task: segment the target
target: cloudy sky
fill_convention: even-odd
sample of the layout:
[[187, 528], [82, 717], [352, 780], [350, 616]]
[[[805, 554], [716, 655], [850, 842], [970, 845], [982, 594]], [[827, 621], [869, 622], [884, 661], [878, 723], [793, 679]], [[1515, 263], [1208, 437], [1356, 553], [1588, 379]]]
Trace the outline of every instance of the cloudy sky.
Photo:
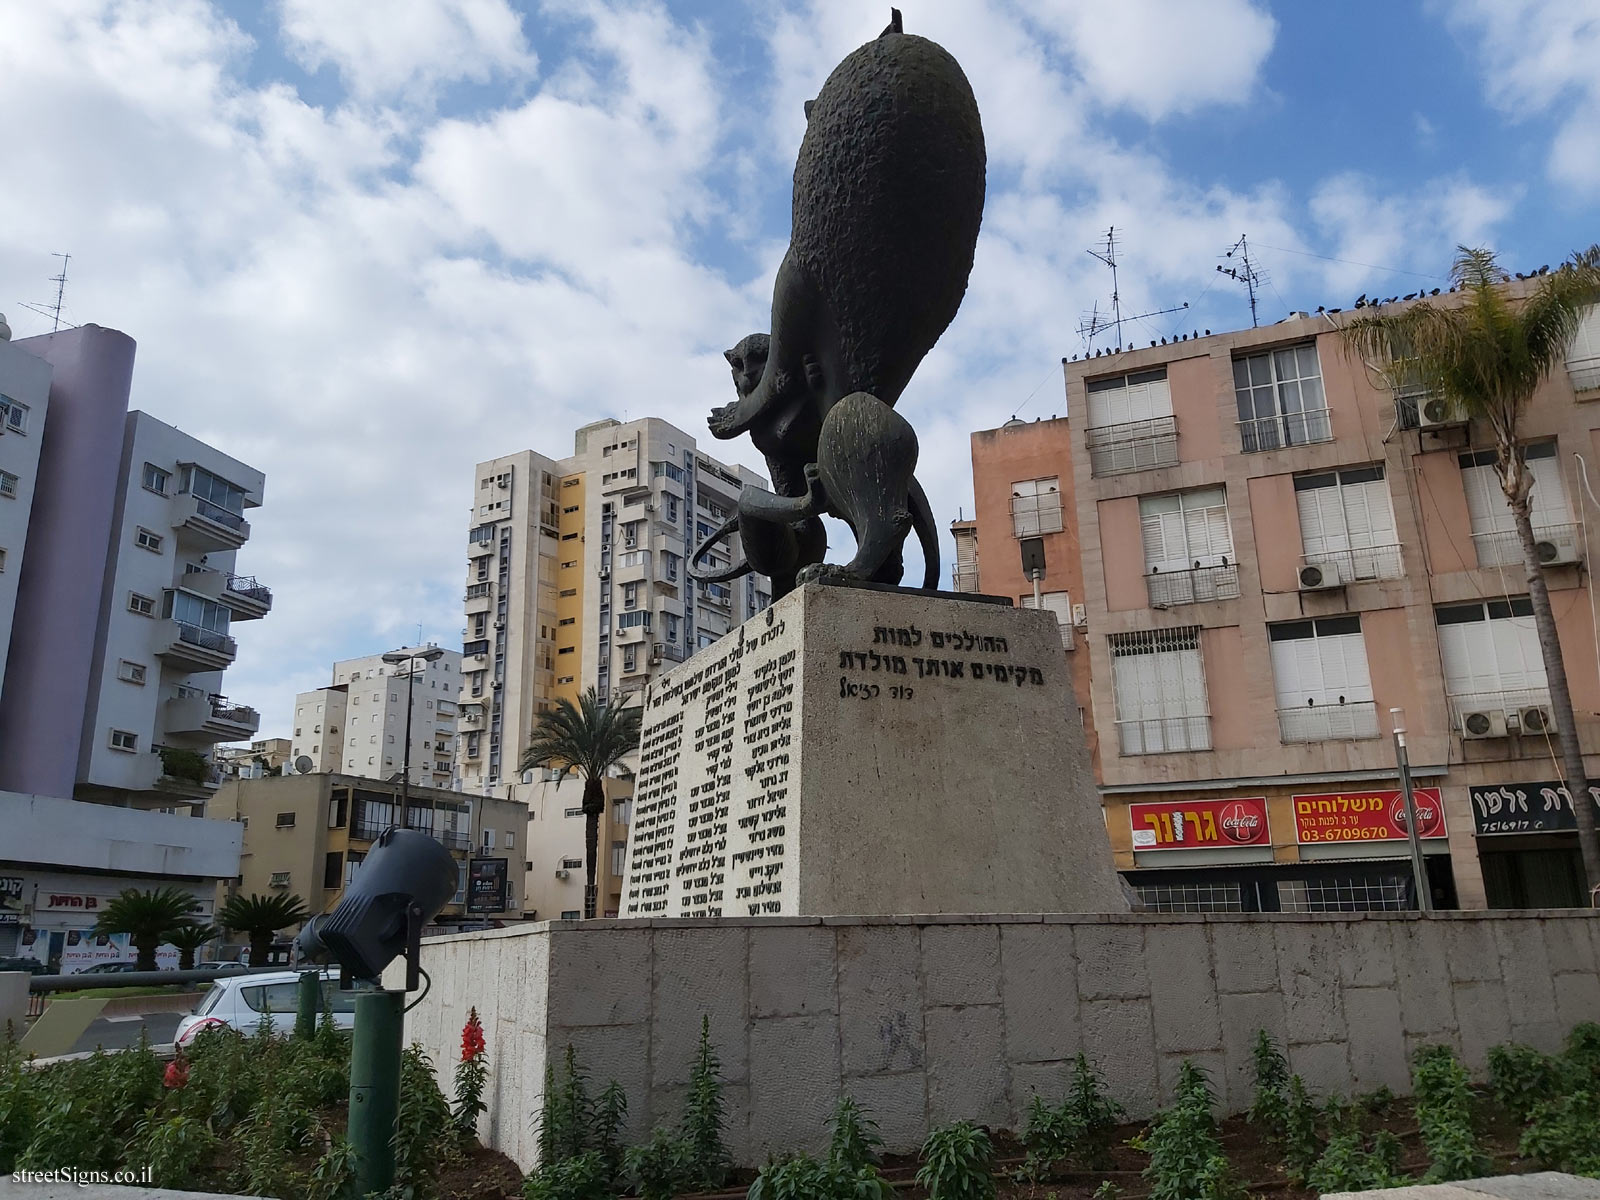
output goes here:
[[[293, 692], [326, 683], [330, 662], [423, 637], [457, 642], [474, 462], [522, 448], [569, 453], [571, 428], [600, 416], [660, 415], [691, 431], [732, 394], [721, 350], [767, 322], [771, 277], [788, 238], [790, 176], [808, 99], [841, 56], [885, 25], [889, 6], [853, 0], [163, 0], [0, 0], [0, 96], [7, 185], [0, 192], [0, 302], [19, 339], [50, 328], [19, 302], [47, 302], [59, 250], [73, 253], [65, 317], [122, 329], [139, 341], [134, 404], [265, 470], [268, 487], [239, 566], [276, 590], [272, 616], [243, 626], [229, 694], [263, 710], [262, 737], [287, 732]], [[969, 431], [1063, 411], [1059, 359], [1082, 350], [1079, 321], [1110, 293], [1108, 273], [1085, 252], [1114, 224], [1122, 244], [1125, 312], [1190, 305], [1189, 313], [1135, 323], [1129, 341], [1249, 323], [1242, 291], [1214, 270], [1225, 248], [1247, 233], [1265, 275], [1263, 318], [1439, 285], [1456, 242], [1494, 245], [1512, 269], [1534, 269], [1600, 238], [1600, 0], [1350, 0], [1337, 4], [1194, 0], [901, 0], [907, 30], [936, 38], [961, 59], [982, 107], [989, 155], [988, 205], [967, 303], [898, 406], [920, 430], [924, 476], [943, 523], [970, 504]], [[751, 451], [714, 447], [758, 467]]]

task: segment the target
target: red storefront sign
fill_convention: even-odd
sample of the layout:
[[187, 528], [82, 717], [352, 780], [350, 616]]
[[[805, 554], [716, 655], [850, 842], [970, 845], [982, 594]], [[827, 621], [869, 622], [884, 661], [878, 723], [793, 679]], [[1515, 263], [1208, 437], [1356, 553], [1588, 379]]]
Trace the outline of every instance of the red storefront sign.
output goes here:
[[[1404, 797], [1400, 790], [1374, 790], [1292, 796], [1297, 839], [1300, 844], [1319, 844], [1343, 842], [1406, 840], [1407, 830]], [[1415, 788], [1414, 792], [1421, 837], [1427, 839], [1445, 838], [1447, 833], [1440, 792], [1438, 788]]]
[[1190, 800], [1132, 803], [1129, 807], [1133, 849], [1138, 850], [1167, 850], [1271, 845], [1265, 797]]

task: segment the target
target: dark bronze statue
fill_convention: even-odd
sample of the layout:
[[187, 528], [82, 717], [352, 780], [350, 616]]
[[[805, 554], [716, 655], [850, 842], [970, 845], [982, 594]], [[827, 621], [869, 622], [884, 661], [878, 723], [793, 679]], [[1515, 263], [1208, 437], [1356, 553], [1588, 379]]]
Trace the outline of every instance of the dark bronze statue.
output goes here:
[[[721, 580], [752, 571], [771, 577], [774, 599], [819, 574], [888, 584], [901, 581], [903, 540], [914, 527], [927, 565], [923, 586], [936, 588], [940, 574], [937, 533], [926, 497], [914, 476], [918, 443], [910, 423], [893, 408], [917, 367], [955, 316], [970, 276], [984, 199], [985, 153], [979, 113], [970, 86], [955, 59], [933, 41], [903, 32], [897, 9], [888, 30], [841, 61], [806, 110], [808, 121], [794, 175], [791, 245], [776, 275], [771, 334], [751, 334], [727, 353], [738, 399], [710, 414], [712, 434], [727, 439], [747, 432], [766, 459], [774, 491], [745, 487], [736, 514], [699, 547], [689, 570], [699, 580]], [[857, 553], [847, 565], [826, 565], [823, 514], [845, 520], [857, 538]], [[707, 552], [737, 528], [746, 558], [723, 572], [705, 572], [697, 565]]]

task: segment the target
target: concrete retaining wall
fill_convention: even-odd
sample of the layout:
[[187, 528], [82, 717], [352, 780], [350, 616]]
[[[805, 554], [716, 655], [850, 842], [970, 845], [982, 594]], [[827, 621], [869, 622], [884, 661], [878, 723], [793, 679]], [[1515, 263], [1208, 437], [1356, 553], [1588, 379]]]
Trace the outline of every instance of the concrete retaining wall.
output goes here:
[[1166, 1101], [1185, 1056], [1206, 1067], [1229, 1111], [1248, 1106], [1250, 1046], [1257, 1029], [1267, 1028], [1286, 1046], [1291, 1065], [1317, 1093], [1409, 1089], [1407, 1055], [1426, 1041], [1449, 1042], [1480, 1077], [1489, 1047], [1512, 1039], [1553, 1050], [1572, 1024], [1600, 1018], [1600, 913], [1550, 911], [1490, 914], [1305, 916], [973, 916], [551, 922], [429, 940], [422, 955], [435, 989], [408, 1017], [408, 1037], [420, 1040], [445, 1076], [456, 1059], [468, 1006], [476, 1006], [486, 1028], [492, 1075], [481, 1136], [527, 1169], [532, 1166], [545, 1063], [573, 1045], [593, 1091], [615, 1078], [629, 1095], [629, 1138], [642, 1141], [653, 1124], [678, 1119], [703, 1014], [708, 1014], [729, 1101], [728, 1141], [740, 1163], [760, 1163], [769, 1153], [825, 1145], [824, 1121], [844, 1090], [870, 1112], [891, 1150], [911, 1150], [932, 1126], [960, 1118], [1015, 1128], [1033, 1092], [1058, 1096], [1080, 1049], [1106, 1073], [1112, 1093], [1138, 1117]]

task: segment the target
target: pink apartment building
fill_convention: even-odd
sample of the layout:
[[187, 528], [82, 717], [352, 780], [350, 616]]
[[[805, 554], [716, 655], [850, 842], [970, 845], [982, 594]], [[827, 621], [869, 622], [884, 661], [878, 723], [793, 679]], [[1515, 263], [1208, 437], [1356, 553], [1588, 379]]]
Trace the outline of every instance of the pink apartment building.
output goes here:
[[[1524, 907], [1581, 904], [1581, 872], [1519, 549], [1496, 479], [1487, 432], [1455, 421], [1425, 394], [1397, 394], [1343, 345], [1338, 314], [1296, 314], [1274, 325], [1063, 363], [1068, 416], [973, 434], [976, 521], [957, 524], [957, 544], [969, 564], [961, 584], [1034, 602], [1019, 551], [1033, 537], [1046, 557], [1045, 603], [1061, 612], [1118, 867], [1151, 907], [1165, 910], [1340, 911], [1414, 906], [1389, 709], [1405, 709], [1431, 893], [1440, 907]], [[1590, 776], [1600, 781], [1600, 666], [1589, 568], [1600, 515], [1584, 478], [1600, 480], [1600, 316], [1596, 309], [1527, 414], [1523, 430], [1535, 479], [1534, 516]]]

